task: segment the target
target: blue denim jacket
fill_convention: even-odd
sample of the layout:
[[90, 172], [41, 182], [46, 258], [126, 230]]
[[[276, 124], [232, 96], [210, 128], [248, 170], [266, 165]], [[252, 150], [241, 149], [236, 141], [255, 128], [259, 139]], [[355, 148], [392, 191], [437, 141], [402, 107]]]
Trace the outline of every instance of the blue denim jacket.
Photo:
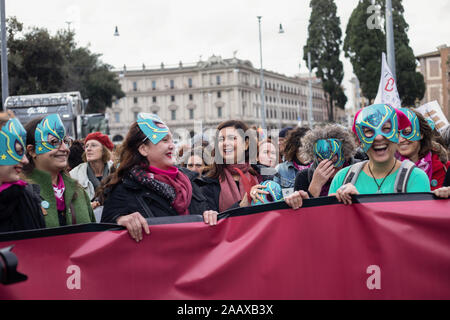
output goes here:
[[298, 172], [298, 171], [294, 165], [293, 162], [283, 162], [276, 167], [276, 169], [278, 173], [279, 174], [274, 177], [274, 182], [277, 182], [283, 189], [288, 188], [293, 188], [295, 183], [295, 179]]

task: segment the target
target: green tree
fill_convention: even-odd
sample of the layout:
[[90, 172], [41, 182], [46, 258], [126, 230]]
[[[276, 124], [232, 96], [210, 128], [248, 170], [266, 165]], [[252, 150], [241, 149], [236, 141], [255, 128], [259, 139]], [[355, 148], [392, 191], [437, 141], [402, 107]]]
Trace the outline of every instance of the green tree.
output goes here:
[[46, 29], [33, 27], [29, 32], [23, 32], [23, 25], [15, 18], [9, 18], [8, 23], [8, 44], [9, 54], [8, 58], [10, 83], [10, 95], [22, 95], [73, 91], [80, 91], [83, 97], [89, 101], [87, 113], [103, 113], [107, 107], [112, 105], [113, 97], [120, 99], [125, 95], [121, 89], [120, 85], [110, 65], [104, 64], [100, 59], [101, 55], [93, 53], [87, 47], [78, 47], [74, 39], [75, 33], [61, 30], [52, 37]]
[[[370, 21], [371, 16], [374, 12], [368, 14], [369, 7], [372, 5], [371, 0], [360, 0], [357, 6], [352, 13], [347, 26], [343, 49], [346, 57], [350, 59], [355, 74], [358, 78], [363, 95], [370, 100], [375, 99], [381, 75], [381, 62], [382, 52], [386, 50], [386, 45], [385, 36], [382, 30], [376, 28], [376, 21]], [[369, 28], [368, 23], [372, 23], [372, 27]]]
[[334, 122], [333, 108], [334, 106], [334, 101], [338, 101], [338, 106], [344, 109], [343, 101], [347, 101], [343, 97], [344, 93], [341, 87], [341, 84], [344, 76], [343, 65], [340, 59], [342, 32], [340, 26], [340, 19], [337, 15], [337, 8], [334, 0], [311, 0], [310, 5], [312, 10], [309, 22], [307, 43], [304, 49], [304, 60], [308, 63], [308, 53], [311, 53], [311, 67], [317, 70], [316, 74], [322, 80], [323, 90], [329, 94], [329, 121]]
[[[392, 0], [393, 19], [394, 31], [394, 39], [396, 55], [396, 67], [397, 85], [399, 93], [403, 106], [414, 106], [417, 100], [422, 100], [425, 93], [425, 84], [423, 75], [419, 72], [416, 71], [417, 66], [415, 56], [413, 51], [409, 44], [409, 39], [408, 34], [409, 26], [404, 17], [404, 8], [402, 4], [402, 0]], [[385, 10], [385, 1], [382, 1], [382, 10]]]
[[[382, 52], [386, 52], [386, 37], [382, 23], [378, 29], [373, 25], [370, 27], [371, 20], [376, 12], [370, 9], [372, 8], [372, 0], [359, 0], [357, 7], [354, 10], [347, 25], [346, 36], [344, 42], [344, 48], [345, 54], [350, 60], [352, 64], [354, 73], [358, 77], [364, 97], [372, 100], [376, 97], [381, 74], [381, 58]], [[403, 105], [408, 106], [414, 105], [417, 99], [421, 100], [425, 92], [425, 85], [423, 76], [416, 69], [416, 61], [413, 51], [409, 45], [409, 39], [407, 34], [409, 27], [404, 18], [404, 9], [401, 0], [392, 0], [393, 9], [394, 37], [396, 56], [396, 66], [397, 86], [399, 93]], [[380, 15], [384, 16], [385, 8], [385, 0], [376, 0], [376, 4], [380, 7]]]

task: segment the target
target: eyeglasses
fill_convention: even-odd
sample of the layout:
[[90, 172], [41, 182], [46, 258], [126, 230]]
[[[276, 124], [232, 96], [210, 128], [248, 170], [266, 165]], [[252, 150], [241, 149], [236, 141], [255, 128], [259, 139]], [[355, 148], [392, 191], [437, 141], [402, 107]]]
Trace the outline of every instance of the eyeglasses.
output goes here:
[[72, 145], [72, 139], [66, 137], [62, 140], [57, 139], [50, 141], [35, 141], [42, 144], [45, 143], [50, 144], [53, 148], [58, 149], [61, 147], [62, 143], [64, 143], [67, 148], [70, 148]]

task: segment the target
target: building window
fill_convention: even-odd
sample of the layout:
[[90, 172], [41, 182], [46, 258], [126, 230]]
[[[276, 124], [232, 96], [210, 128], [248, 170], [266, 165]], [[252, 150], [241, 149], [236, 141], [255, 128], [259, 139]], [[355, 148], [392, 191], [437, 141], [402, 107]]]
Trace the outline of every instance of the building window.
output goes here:
[[172, 110], [171, 113], [171, 120], [176, 120], [176, 110]]
[[139, 98], [135, 97], [133, 99], [134, 104], [137, 104], [138, 103], [138, 99]]
[[134, 117], [134, 121], [137, 121], [137, 119], [139, 112], [133, 112]]
[[216, 83], [217, 85], [221, 85], [221, 77], [222, 76], [218, 75], [216, 77]]
[[222, 97], [221, 92], [222, 91], [218, 91], [217, 94], [217, 98], [221, 98]]
[[173, 94], [171, 97], [171, 102], [175, 102], [175, 97]]
[[193, 101], [193, 94], [189, 94], [189, 100], [192, 101]]
[[153, 103], [157, 103], [157, 98], [158, 97], [154, 96], [153, 95], [152, 100]]
[[115, 122], [118, 123], [120, 122], [120, 112], [115, 112], [114, 114]]
[[154, 79], [152, 82], [152, 90], [156, 90], [156, 82]]
[[188, 80], [188, 84], [189, 88], [192, 88], [193, 87], [193, 83], [192, 78], [189, 78]]
[[218, 118], [222, 118], [222, 107], [218, 107], [217, 110]]
[[189, 109], [189, 119], [193, 120], [194, 118], [194, 110], [193, 109]]
[[137, 91], [137, 82], [133, 82], [133, 91]]
[[174, 80], [170, 80], [170, 89], [174, 89]]

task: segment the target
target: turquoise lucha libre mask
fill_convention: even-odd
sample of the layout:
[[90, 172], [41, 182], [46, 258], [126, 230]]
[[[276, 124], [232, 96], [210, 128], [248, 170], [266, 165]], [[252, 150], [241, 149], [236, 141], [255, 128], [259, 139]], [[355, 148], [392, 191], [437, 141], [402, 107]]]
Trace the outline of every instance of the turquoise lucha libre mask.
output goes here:
[[16, 118], [12, 118], [0, 129], [0, 165], [4, 166], [7, 165], [15, 165], [19, 163], [24, 156], [26, 148], [26, 132], [24, 128], [20, 122]]
[[260, 194], [260, 195], [263, 200], [263, 202], [262, 202], [258, 199], [252, 201], [251, 205], [253, 206], [266, 204], [276, 202], [283, 200], [283, 195], [281, 186], [277, 183], [273, 181], [266, 181], [261, 184], [261, 185], [265, 187], [263, 190], [269, 192], [269, 194]]
[[406, 132], [407, 130], [405, 129], [400, 132], [401, 136], [405, 139], [409, 140], [410, 141], [417, 141], [421, 140], [420, 125], [419, 120], [417, 116], [414, 112], [407, 108], [401, 108], [400, 110], [407, 116], [411, 123], [411, 131]]
[[47, 116], [37, 125], [35, 133], [36, 154], [41, 155], [57, 149], [60, 147], [56, 147], [49, 143], [49, 135], [54, 137], [61, 141], [63, 141], [66, 135], [66, 131], [64, 126], [59, 115], [57, 114], [51, 114]]
[[159, 143], [164, 137], [168, 135], [169, 129], [161, 119], [157, 115], [153, 114], [143, 113], [139, 113], [137, 119], [137, 123], [139, 127], [149, 140], [155, 145]]
[[338, 168], [344, 165], [345, 160], [343, 152], [342, 143], [341, 141], [334, 139], [328, 139], [324, 140], [318, 140], [314, 145], [314, 153], [316, 158], [319, 163], [324, 160], [332, 160], [336, 155], [338, 160], [334, 163], [334, 167]]
[[[353, 130], [358, 137], [364, 151], [367, 152], [370, 148], [378, 135], [384, 136], [385, 138], [394, 143], [399, 143], [399, 131], [411, 124], [405, 115], [401, 111], [397, 110], [390, 106], [385, 104], [378, 104], [369, 106], [361, 110], [356, 115]], [[385, 133], [382, 129], [384, 125], [389, 122], [391, 123], [391, 130]], [[364, 133], [364, 128], [370, 129], [370, 135]]]

